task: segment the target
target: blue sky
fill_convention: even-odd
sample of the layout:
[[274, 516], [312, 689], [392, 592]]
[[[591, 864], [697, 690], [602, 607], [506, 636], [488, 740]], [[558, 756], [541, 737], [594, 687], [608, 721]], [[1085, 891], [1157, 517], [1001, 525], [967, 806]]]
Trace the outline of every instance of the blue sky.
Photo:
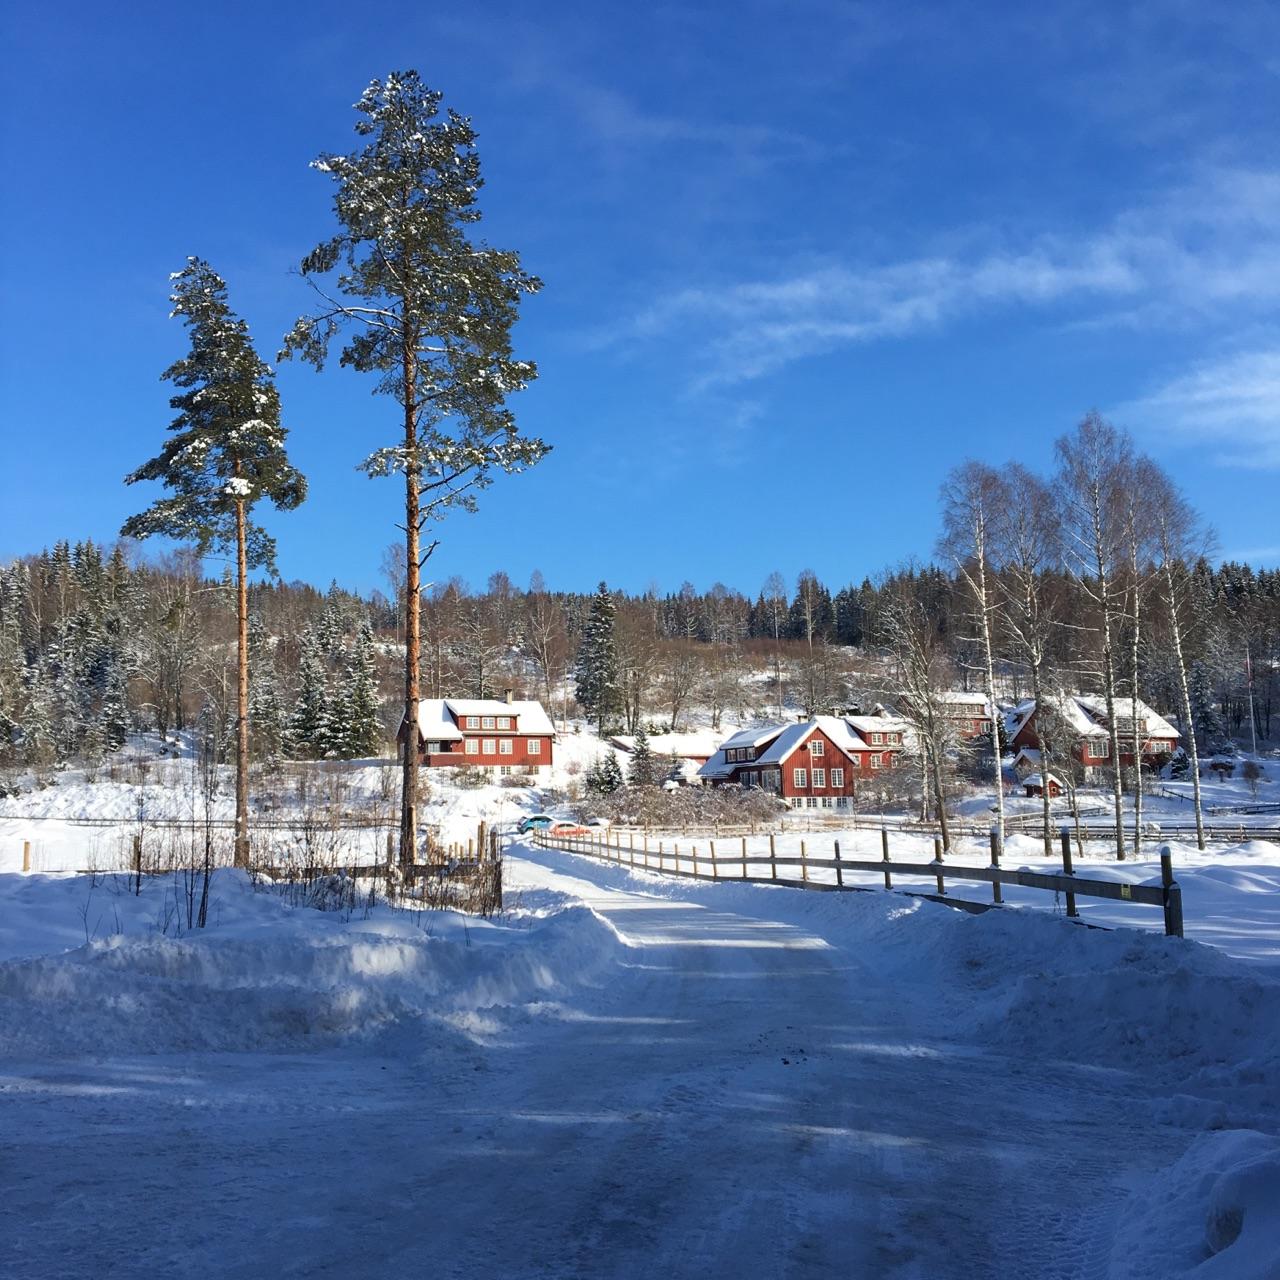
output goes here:
[[[475, 122], [486, 179], [484, 235], [519, 251], [547, 288], [524, 309], [516, 349], [540, 364], [541, 379], [513, 402], [524, 426], [555, 446], [535, 472], [494, 484], [477, 515], [450, 517], [431, 574], [481, 583], [499, 567], [520, 583], [539, 568], [552, 586], [729, 584], [754, 593], [768, 572], [812, 568], [835, 586], [932, 549], [940, 478], [965, 456], [1048, 467], [1054, 438], [1095, 405], [1161, 459], [1216, 528], [1222, 553], [1280, 564], [1280, 130], [1280, 10], [1263, 3], [985, 5], [841, 3], [415, 5], [391, 0], [374, 8], [328, 3], [9, 6], [3, 37], [6, 194], [0, 213], [0, 367], [6, 440], [0, 557], [34, 550], [60, 536], [108, 539], [147, 496], [120, 478], [157, 449], [170, 416], [159, 372], [183, 350], [184, 329], [168, 317], [167, 277], [191, 253], [211, 260], [268, 357], [309, 296], [292, 269], [332, 228], [329, 184], [307, 162], [355, 146], [351, 105], [372, 76], [411, 66]], [[293, 456], [312, 484], [303, 509], [274, 519], [283, 576], [371, 588], [394, 529], [399, 491], [353, 468], [395, 433], [395, 406], [355, 373], [284, 365], [279, 379]]]

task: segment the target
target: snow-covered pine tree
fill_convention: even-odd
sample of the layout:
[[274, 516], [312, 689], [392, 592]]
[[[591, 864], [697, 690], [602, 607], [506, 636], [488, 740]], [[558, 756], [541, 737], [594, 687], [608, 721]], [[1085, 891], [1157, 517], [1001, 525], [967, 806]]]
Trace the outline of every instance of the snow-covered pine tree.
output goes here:
[[161, 534], [194, 544], [200, 553], [235, 550], [238, 642], [235, 863], [248, 866], [249, 665], [247, 575], [252, 568], [274, 569], [275, 541], [251, 519], [253, 506], [264, 497], [280, 510], [295, 509], [305, 497], [305, 479], [288, 461], [273, 370], [257, 356], [247, 326], [228, 306], [226, 284], [203, 259], [189, 258], [185, 269], [173, 275], [173, 315], [182, 317], [190, 332], [191, 350], [161, 375], [182, 390], [169, 401], [178, 412], [162, 451], [125, 478], [128, 484], [155, 479], [174, 492], [124, 523], [122, 534], [140, 538]]
[[623, 707], [615, 633], [615, 604], [605, 582], [601, 582], [591, 604], [588, 618], [583, 628], [576, 667], [576, 698], [586, 713], [596, 720], [600, 732], [616, 721]]
[[626, 784], [616, 754], [611, 750], [605, 754], [600, 766], [599, 780], [602, 793], [610, 794], [618, 790]]
[[[542, 440], [522, 437], [505, 399], [536, 377], [536, 366], [513, 358], [511, 335], [521, 299], [542, 286], [522, 269], [518, 255], [471, 240], [470, 227], [479, 220], [480, 168], [470, 121], [451, 110], [441, 119], [441, 94], [428, 88], [413, 70], [373, 80], [356, 105], [362, 148], [346, 156], [324, 155], [312, 163], [336, 182], [334, 207], [341, 229], [304, 258], [301, 271], [312, 278], [343, 268], [317, 314], [301, 318], [286, 338], [282, 356], [296, 354], [322, 368], [332, 339], [348, 325], [358, 330], [343, 349], [342, 362], [378, 378], [377, 390], [398, 399], [402, 412], [400, 440], [370, 456], [362, 466], [370, 476], [405, 476], [405, 724], [415, 722], [420, 694], [421, 570], [437, 544], [421, 545], [421, 531], [454, 509], [475, 510], [477, 491], [491, 483], [493, 471], [520, 472], [548, 452]], [[418, 755], [409, 734], [402, 755], [400, 858], [408, 864], [416, 857]]]
[[361, 624], [347, 662], [345, 674], [345, 697], [346, 725], [344, 754], [351, 758], [371, 757], [381, 748], [383, 738], [372, 629], [366, 619]]
[[298, 694], [289, 723], [288, 741], [291, 754], [300, 758], [317, 758], [323, 756], [328, 745], [329, 723], [327, 683], [316, 637], [308, 627], [301, 635], [298, 671]]
[[628, 783], [633, 786], [654, 786], [658, 780], [658, 765], [651, 749], [648, 733], [643, 723], [638, 726], [635, 736], [633, 752], [628, 773]]
[[278, 675], [271, 639], [260, 614], [255, 613], [250, 616], [249, 631], [250, 674], [249, 719], [251, 730], [251, 753], [254, 758], [273, 766], [278, 764], [284, 755], [287, 730], [286, 720], [278, 689]]

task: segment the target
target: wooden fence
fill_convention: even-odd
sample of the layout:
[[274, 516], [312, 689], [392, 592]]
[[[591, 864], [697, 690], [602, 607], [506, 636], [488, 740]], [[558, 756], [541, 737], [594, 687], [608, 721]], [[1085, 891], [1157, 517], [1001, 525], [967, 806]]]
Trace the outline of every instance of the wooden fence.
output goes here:
[[[1172, 872], [1172, 854], [1166, 845], [1161, 850], [1161, 885], [1139, 885], [1077, 877], [1073, 870], [1070, 830], [1061, 828], [1060, 840], [1063, 868], [1061, 873], [1002, 868], [1000, 844], [994, 830], [990, 834], [991, 865], [969, 866], [944, 861], [940, 838], [935, 838], [935, 858], [928, 863], [891, 860], [888, 829], [881, 828], [881, 859], [858, 859], [842, 856], [839, 839], [834, 840], [830, 857], [811, 853], [802, 839], [799, 856], [777, 854], [775, 835], [770, 834], [767, 853], [748, 849], [747, 837], [703, 843], [657, 840], [629, 831], [609, 830], [576, 836], [537, 830], [532, 835], [534, 846], [587, 855], [617, 864], [697, 880], [769, 883], [819, 891], [873, 891], [866, 886], [845, 883], [846, 871], [880, 873], [886, 890], [894, 890], [894, 875], [932, 880], [936, 890], [920, 895], [961, 909], [979, 911], [1002, 905], [1005, 884], [1064, 894], [1067, 917], [1078, 918], [1077, 898], [1088, 897], [1162, 907], [1166, 935], [1183, 937], [1182, 894]], [[992, 886], [990, 903], [957, 898], [947, 891], [946, 880], [987, 882]], [[829, 879], [815, 879], [820, 870], [832, 873]]]

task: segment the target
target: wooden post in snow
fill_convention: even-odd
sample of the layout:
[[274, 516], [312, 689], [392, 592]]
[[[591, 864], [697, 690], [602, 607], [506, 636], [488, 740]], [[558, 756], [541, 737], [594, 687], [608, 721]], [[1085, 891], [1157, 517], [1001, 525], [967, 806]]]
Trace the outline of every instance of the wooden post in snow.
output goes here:
[[838, 839], [834, 839], [834, 851], [836, 880], [837, 888], [843, 888], [843, 879], [842, 868], [840, 860], [840, 843]]
[[888, 832], [887, 827], [881, 827], [882, 843], [882, 858], [884, 866], [884, 886], [887, 891], [892, 889]]
[[31, 843], [27, 840], [23, 840], [23, 862], [22, 869], [24, 874], [29, 873], [31, 865]]
[[[769, 851], [771, 875], [771, 879], [777, 880], [776, 854], [775, 835], [771, 832], [769, 838]], [[744, 879], [745, 877], [746, 868], [744, 861]]]

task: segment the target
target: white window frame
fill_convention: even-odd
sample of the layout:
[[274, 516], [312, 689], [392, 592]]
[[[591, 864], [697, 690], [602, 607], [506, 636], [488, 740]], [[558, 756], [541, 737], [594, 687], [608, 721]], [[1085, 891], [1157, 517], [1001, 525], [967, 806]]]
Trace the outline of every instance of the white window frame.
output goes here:
[[512, 765], [501, 765], [499, 771], [501, 776], [510, 776], [512, 773]]
[[496, 727], [500, 730], [510, 730], [512, 726], [510, 717], [498, 717], [497, 723]]
[[809, 744], [810, 754], [816, 756], [824, 756], [825, 752], [825, 743], [819, 739], [812, 739]]
[[848, 797], [841, 795], [837, 795], [835, 798], [835, 807], [838, 809], [843, 809], [848, 807]]
[[835, 789], [842, 789], [845, 784], [844, 767], [837, 767], [831, 769], [831, 786]]
[[496, 753], [496, 739], [492, 738], [486, 738], [482, 740], [482, 754], [487, 755], [491, 755]]
[[498, 752], [502, 755], [513, 755], [513, 740], [510, 738], [503, 738], [498, 740]]
[[883, 742], [883, 734], [879, 732], [872, 732], [870, 739], [872, 745], [881, 745]]
[[464, 745], [464, 753], [468, 755], [475, 755], [480, 753], [480, 743], [478, 739], [474, 738], [466, 738]]
[[492, 730], [495, 728], [495, 717], [491, 716], [483, 716], [481, 719], [481, 729]]
[[873, 753], [870, 757], [870, 766], [872, 770], [877, 770], [881, 768], [881, 755], [878, 753]]
[[808, 778], [807, 769], [798, 767], [793, 769], [793, 785], [798, 788], [803, 788], [808, 785], [807, 778]]
[[527, 740], [526, 748], [528, 755], [532, 756], [536, 755], [540, 757], [541, 753], [542, 743], [541, 739], [535, 738]]
[[479, 718], [475, 716], [467, 716], [465, 719], [467, 728], [476, 729], [480, 728]]
[[832, 797], [828, 795], [821, 796], [821, 807], [828, 809], [832, 807]]
[[826, 789], [826, 769], [821, 767], [812, 768], [812, 784], [815, 789]]
[[891, 745], [898, 745], [900, 741], [900, 734], [896, 733], [892, 733], [887, 736], [888, 743]]
[[817, 808], [818, 804], [817, 797], [811, 795], [806, 798], [806, 807], [812, 809]]

